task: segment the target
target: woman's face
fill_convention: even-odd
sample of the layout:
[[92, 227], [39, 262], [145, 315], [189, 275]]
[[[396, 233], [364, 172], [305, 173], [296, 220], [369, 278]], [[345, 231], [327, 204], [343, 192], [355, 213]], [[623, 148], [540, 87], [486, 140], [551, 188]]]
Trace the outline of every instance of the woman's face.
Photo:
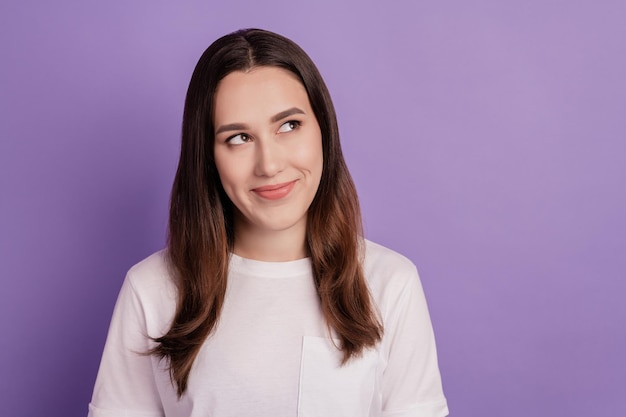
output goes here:
[[214, 158], [223, 188], [236, 208], [235, 228], [257, 232], [283, 232], [304, 233], [306, 226], [307, 211], [318, 189], [323, 169], [323, 153], [320, 127], [313, 112], [304, 86], [291, 72], [275, 67], [261, 66], [247, 72], [237, 71], [229, 74], [219, 83], [214, 98], [214, 121], [215, 131]]

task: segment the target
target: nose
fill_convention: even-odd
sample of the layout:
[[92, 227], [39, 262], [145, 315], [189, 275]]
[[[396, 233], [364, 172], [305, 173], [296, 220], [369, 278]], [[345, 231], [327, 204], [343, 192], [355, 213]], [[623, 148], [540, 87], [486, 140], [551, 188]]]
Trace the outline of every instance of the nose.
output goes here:
[[261, 140], [257, 140], [255, 173], [257, 176], [272, 177], [274, 176], [283, 170], [285, 161], [284, 156], [284, 151], [273, 139]]

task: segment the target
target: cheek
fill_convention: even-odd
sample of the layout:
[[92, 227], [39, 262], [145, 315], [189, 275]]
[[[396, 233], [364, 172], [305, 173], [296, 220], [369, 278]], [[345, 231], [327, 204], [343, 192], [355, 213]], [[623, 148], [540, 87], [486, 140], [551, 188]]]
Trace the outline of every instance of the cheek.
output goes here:
[[317, 174], [321, 172], [323, 164], [323, 155], [321, 139], [318, 135], [312, 135], [303, 145], [298, 148], [294, 155], [300, 165], [315, 174]]
[[321, 142], [321, 138], [320, 138], [312, 153], [315, 155], [312, 159], [312, 163], [314, 167], [314, 173], [315, 171], [320, 178], [323, 168], [324, 161], [323, 160], [323, 150]]
[[215, 158], [215, 163], [217, 172], [221, 183], [223, 188], [229, 193], [229, 189], [237, 182], [236, 175], [237, 174], [236, 170], [232, 169], [233, 164], [226, 160], [223, 156], [216, 153]]
[[230, 190], [234, 188], [238, 182], [237, 176], [235, 170], [224, 168], [218, 170], [219, 176], [222, 186], [226, 192], [230, 194]]

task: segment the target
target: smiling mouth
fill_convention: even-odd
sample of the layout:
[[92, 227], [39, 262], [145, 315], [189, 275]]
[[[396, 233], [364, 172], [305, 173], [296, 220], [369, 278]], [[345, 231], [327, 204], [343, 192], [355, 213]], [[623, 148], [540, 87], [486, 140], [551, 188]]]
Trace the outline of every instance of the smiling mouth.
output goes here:
[[252, 189], [254, 193], [263, 198], [269, 200], [277, 200], [283, 198], [289, 194], [293, 188], [297, 180], [288, 182], [277, 184], [268, 185], [259, 187]]

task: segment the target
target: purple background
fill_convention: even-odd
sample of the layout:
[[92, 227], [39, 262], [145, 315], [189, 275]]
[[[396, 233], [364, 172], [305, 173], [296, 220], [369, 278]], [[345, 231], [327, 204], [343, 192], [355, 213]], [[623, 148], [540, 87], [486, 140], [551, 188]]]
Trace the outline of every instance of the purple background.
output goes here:
[[303, 46], [317, 63], [332, 92], [338, 112], [345, 154], [361, 195], [367, 236], [412, 257], [420, 269], [437, 335], [444, 386], [453, 416], [626, 416], [626, 307], [622, 299], [626, 291], [626, 1], [363, 1], [166, 2], [162, 1], [8, 1], [0, 5], [0, 416], [85, 416], [112, 309], [126, 269], [163, 245], [169, 192], [177, 159], [184, 94], [195, 62], [206, 46], [217, 37], [240, 27], [258, 26], [283, 33]]

